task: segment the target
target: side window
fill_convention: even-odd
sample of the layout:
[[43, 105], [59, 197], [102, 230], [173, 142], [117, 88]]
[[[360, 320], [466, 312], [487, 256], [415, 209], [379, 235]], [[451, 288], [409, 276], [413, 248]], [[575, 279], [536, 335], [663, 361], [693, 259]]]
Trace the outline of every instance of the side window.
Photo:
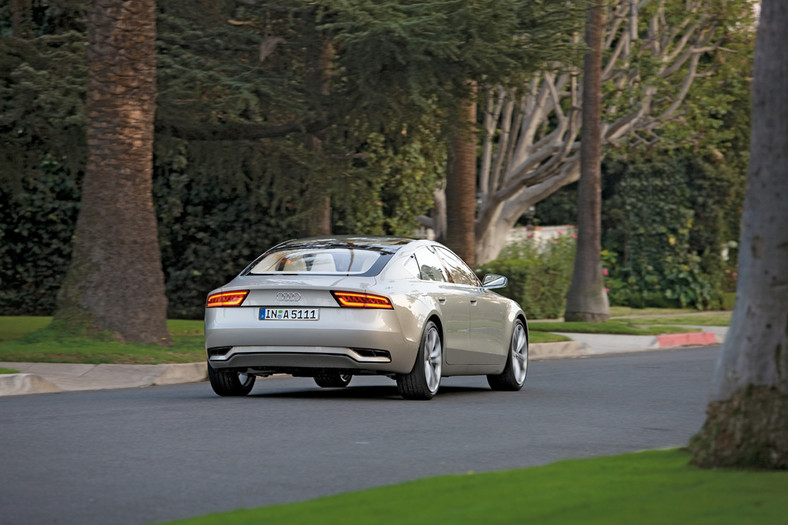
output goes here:
[[410, 255], [401, 263], [389, 270], [389, 276], [396, 279], [421, 279], [421, 275], [419, 266], [414, 255]]
[[421, 280], [442, 281], [448, 281], [443, 266], [439, 257], [428, 248], [421, 248], [416, 253], [416, 257], [421, 274]]
[[438, 247], [438, 251], [448, 271], [451, 282], [459, 284], [463, 284], [473, 286], [479, 286], [481, 285], [477, 277], [461, 259], [453, 253], [446, 249]]

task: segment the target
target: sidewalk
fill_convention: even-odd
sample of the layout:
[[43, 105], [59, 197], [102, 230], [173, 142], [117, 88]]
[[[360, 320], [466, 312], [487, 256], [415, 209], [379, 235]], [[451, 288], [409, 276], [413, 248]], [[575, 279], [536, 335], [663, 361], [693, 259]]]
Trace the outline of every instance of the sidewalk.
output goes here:
[[[0, 368], [19, 370], [18, 374], [0, 374], [0, 396], [69, 391], [143, 387], [154, 385], [163, 385], [203, 381], [207, 379], [206, 362], [179, 364], [144, 365], [26, 363], [0, 362]], [[598, 355], [633, 352], [689, 346], [698, 346], [722, 343], [727, 331], [727, 327], [701, 327], [706, 331], [686, 334], [674, 334], [666, 336], [635, 336], [600, 334], [561, 333], [573, 341], [550, 343], [534, 343], [529, 346], [529, 357], [533, 360], [577, 358]]]

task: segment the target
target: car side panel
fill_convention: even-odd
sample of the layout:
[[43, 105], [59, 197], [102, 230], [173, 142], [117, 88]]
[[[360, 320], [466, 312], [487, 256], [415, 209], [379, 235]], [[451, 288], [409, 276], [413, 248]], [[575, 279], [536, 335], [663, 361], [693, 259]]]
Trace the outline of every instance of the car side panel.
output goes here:
[[482, 289], [471, 306], [471, 318], [470, 343], [473, 362], [481, 364], [498, 364], [505, 362], [509, 348], [509, 339], [511, 334], [513, 318], [510, 301], [490, 291]]

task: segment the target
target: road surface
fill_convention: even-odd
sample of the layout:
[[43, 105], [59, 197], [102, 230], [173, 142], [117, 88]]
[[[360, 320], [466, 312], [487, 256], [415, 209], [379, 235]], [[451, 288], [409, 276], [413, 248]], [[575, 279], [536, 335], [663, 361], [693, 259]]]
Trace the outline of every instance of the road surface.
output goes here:
[[300, 500], [436, 475], [517, 468], [549, 463], [559, 460], [682, 445], [702, 426], [718, 346], [589, 358], [532, 362], [524, 390], [517, 393], [491, 392], [483, 378], [445, 378], [439, 393], [431, 402], [405, 401], [398, 397], [393, 380], [355, 377], [346, 390], [319, 390], [310, 379], [274, 378], [259, 381], [248, 398], [218, 398], [205, 383], [132, 389], [44, 394], [0, 398], [0, 524], [9, 525], [37, 523], [58, 524], [142, 524], [241, 508]]

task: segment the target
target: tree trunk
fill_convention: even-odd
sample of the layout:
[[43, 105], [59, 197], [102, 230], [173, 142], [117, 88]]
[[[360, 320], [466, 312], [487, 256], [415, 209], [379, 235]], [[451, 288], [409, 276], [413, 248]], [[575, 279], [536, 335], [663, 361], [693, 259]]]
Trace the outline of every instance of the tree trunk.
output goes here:
[[596, 0], [590, 4], [585, 33], [589, 50], [584, 59], [582, 130], [581, 141], [581, 175], [578, 188], [578, 235], [573, 277], [567, 296], [566, 312], [564, 317], [566, 321], [602, 322], [609, 319], [609, 306], [604, 284], [601, 260], [601, 88], [602, 40], [605, 7], [602, 0]]
[[491, 199], [483, 205], [476, 223], [476, 264], [483, 264], [495, 259], [507, 242], [507, 235], [517, 222], [527, 208], [543, 200], [564, 186], [579, 180], [580, 170], [578, 162], [567, 162], [560, 171], [543, 182], [535, 185], [524, 188], [521, 194], [515, 198], [506, 200]]
[[722, 467], [788, 469], [788, 227], [788, 92], [785, 88], [788, 77], [788, 56], [784, 53], [788, 42], [788, 4], [782, 0], [763, 0], [756, 45], [752, 116], [751, 153], [742, 222], [736, 304], [731, 324], [715, 372], [713, 390], [704, 426], [690, 443], [694, 464], [706, 467]]
[[456, 131], [450, 141], [446, 188], [446, 244], [470, 266], [475, 265], [475, 226], [476, 204], [476, 101], [474, 84], [468, 98], [461, 103]]
[[[331, 62], [333, 51], [333, 47], [329, 38], [316, 31], [306, 51], [305, 64], [305, 88], [310, 97], [310, 105], [313, 110], [321, 106], [330, 93], [331, 83]], [[315, 235], [326, 236], [331, 235], [331, 221], [332, 213], [331, 198], [330, 193], [317, 201], [315, 208], [315, 213], [306, 229], [309, 235]], [[319, 155], [323, 150], [323, 145], [326, 139], [326, 133], [322, 130], [306, 134], [305, 143], [307, 151]]]
[[88, 156], [71, 263], [58, 298], [57, 320], [94, 331], [110, 331], [121, 341], [165, 344], [169, 338], [166, 325], [166, 300], [152, 193], [153, 126], [156, 100], [155, 27], [155, 0], [93, 0], [89, 18], [88, 42], [87, 133]]
[[11, 0], [11, 12], [13, 35], [18, 38], [30, 38], [32, 35], [32, 0]]

